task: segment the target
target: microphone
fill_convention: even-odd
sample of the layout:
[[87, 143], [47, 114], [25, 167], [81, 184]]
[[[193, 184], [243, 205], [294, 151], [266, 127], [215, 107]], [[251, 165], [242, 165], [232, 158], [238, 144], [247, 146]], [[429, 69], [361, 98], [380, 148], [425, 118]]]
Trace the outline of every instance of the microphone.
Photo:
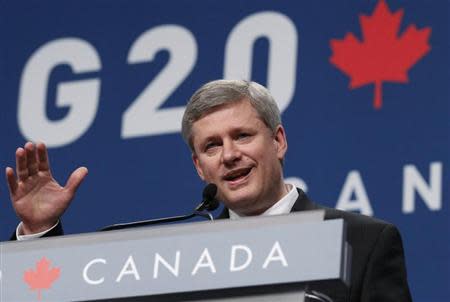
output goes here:
[[194, 211], [197, 212], [203, 211], [205, 210], [209, 212], [209, 211], [213, 211], [218, 208], [219, 204], [218, 200], [215, 197], [217, 193], [217, 186], [213, 183], [209, 183], [204, 189], [202, 194], [203, 198], [201, 203], [196, 207]]
[[106, 231], [124, 229], [128, 228], [145, 226], [179, 221], [186, 220], [192, 218], [196, 216], [200, 216], [208, 219], [212, 221], [214, 220], [212, 216], [209, 212], [215, 210], [219, 206], [219, 202], [215, 198], [217, 191], [217, 185], [210, 183], [204, 188], [202, 201], [194, 210], [192, 214], [161, 218], [156, 219], [125, 223], [115, 224], [104, 227], [99, 231]]

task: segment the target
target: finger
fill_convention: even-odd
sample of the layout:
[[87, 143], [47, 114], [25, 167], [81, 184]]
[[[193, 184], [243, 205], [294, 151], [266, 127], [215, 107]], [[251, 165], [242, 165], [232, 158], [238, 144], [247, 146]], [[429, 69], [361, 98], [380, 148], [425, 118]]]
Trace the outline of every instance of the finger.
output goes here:
[[20, 180], [25, 181], [28, 176], [27, 159], [25, 150], [22, 148], [18, 148], [16, 151], [16, 173], [19, 179]]
[[26, 152], [27, 162], [28, 172], [29, 176], [35, 175], [38, 171], [37, 155], [36, 152], [34, 144], [30, 142], [27, 142], [24, 147]]
[[16, 178], [14, 174], [14, 170], [10, 167], [7, 167], [5, 171], [5, 173], [9, 190], [11, 196], [15, 194], [16, 191], [18, 186]]
[[65, 187], [67, 190], [73, 194], [75, 194], [76, 191], [81, 183], [87, 175], [89, 170], [85, 167], [81, 167], [77, 169], [71, 174], [71, 175], [68, 180]]
[[40, 142], [36, 144], [38, 163], [38, 167], [39, 171], [48, 171], [50, 170], [50, 166], [48, 158], [47, 149], [45, 144]]

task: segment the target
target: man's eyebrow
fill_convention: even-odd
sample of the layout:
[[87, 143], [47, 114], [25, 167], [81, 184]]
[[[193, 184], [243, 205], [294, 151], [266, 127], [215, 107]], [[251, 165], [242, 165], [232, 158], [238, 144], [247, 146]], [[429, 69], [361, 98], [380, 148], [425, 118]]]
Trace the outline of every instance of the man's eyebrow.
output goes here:
[[203, 138], [199, 139], [200, 146], [201, 145], [202, 145], [213, 140], [215, 140], [219, 137], [216, 135], [210, 135], [208, 136], [207, 136]]
[[248, 132], [253, 131], [254, 131], [254, 128], [247, 124], [243, 124], [243, 125], [238, 126], [232, 130], [232, 133], [236, 133], [244, 131]]

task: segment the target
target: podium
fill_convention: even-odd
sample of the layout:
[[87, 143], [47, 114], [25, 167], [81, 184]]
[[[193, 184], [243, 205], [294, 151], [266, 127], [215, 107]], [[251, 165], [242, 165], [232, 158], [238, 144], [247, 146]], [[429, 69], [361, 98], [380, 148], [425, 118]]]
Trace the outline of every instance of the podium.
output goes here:
[[307, 284], [324, 282], [344, 286], [349, 284], [351, 249], [346, 240], [346, 225], [342, 219], [323, 221], [323, 211], [311, 211], [278, 216], [248, 218], [240, 220], [221, 220], [168, 225], [162, 226], [47, 238], [23, 242], [5, 242], [0, 244], [0, 302], [57, 301], [201, 301], [233, 302], [242, 301], [305, 301]]

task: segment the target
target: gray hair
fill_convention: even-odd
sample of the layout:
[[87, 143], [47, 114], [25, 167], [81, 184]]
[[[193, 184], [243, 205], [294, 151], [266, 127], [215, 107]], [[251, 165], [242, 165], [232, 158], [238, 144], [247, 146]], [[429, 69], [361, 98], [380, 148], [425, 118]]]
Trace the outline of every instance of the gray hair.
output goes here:
[[275, 133], [277, 126], [281, 124], [281, 118], [279, 109], [275, 101], [269, 91], [263, 86], [255, 82], [251, 82], [242, 80], [216, 80], [205, 84], [196, 91], [189, 101], [183, 116], [182, 123], [182, 128], [181, 132], [184, 140], [188, 144], [192, 151], [194, 150], [192, 140], [192, 127], [195, 122], [219, 107], [235, 102], [238, 102], [247, 99], [256, 111], [261, 119], [266, 125], [270, 129]]

